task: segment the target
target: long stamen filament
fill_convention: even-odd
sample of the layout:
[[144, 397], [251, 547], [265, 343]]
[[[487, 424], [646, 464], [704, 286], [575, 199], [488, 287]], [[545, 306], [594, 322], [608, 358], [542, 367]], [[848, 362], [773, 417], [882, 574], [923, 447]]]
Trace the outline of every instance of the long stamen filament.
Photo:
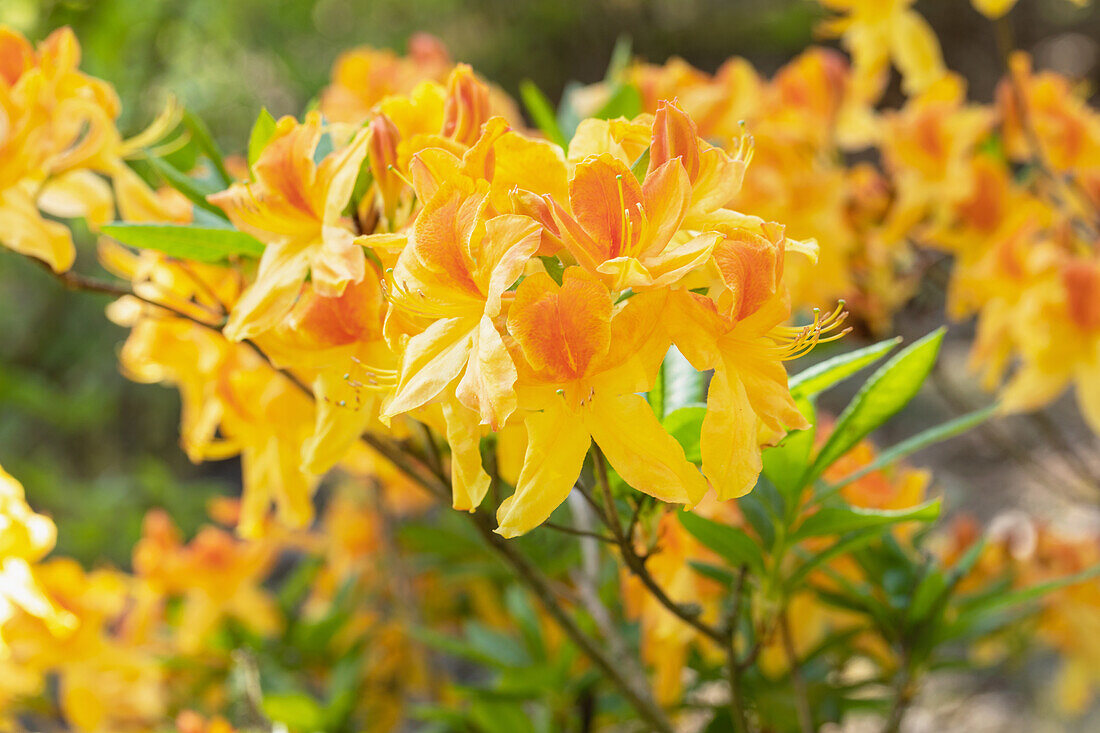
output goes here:
[[807, 354], [819, 344], [837, 340], [851, 331], [851, 327], [838, 330], [848, 316], [844, 301], [839, 301], [837, 307], [830, 313], [822, 318], [820, 309], [814, 309], [814, 322], [804, 327], [777, 327], [768, 334], [774, 343], [774, 349], [768, 349], [775, 357], [784, 361], [796, 359]]

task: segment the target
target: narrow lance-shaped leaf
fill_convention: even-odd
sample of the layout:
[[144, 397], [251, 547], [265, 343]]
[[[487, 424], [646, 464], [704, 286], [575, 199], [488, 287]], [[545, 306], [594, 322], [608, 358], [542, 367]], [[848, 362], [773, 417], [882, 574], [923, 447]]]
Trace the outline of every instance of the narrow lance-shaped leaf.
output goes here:
[[951, 623], [943, 627], [937, 635], [936, 642], [941, 643], [965, 637], [981, 631], [990, 633], [1019, 617], [1017, 613], [1045, 595], [1063, 588], [1093, 579], [1100, 575], [1100, 565], [1096, 565], [1081, 572], [1031, 586], [1026, 588], [983, 596], [979, 601], [965, 604], [962, 610]]
[[190, 132], [198, 147], [210, 161], [223, 185], [228, 186], [234, 181], [226, 166], [223, 154], [211, 134], [204, 121], [189, 110], [185, 110], [183, 117], [183, 122]]
[[841, 478], [826, 489], [822, 494], [829, 494], [867, 475], [890, 465], [926, 447], [946, 440], [967, 431], [992, 416], [998, 407], [994, 404], [925, 430], [879, 453], [874, 460], [857, 470]]
[[629, 35], [623, 34], [618, 37], [613, 48], [608, 66], [605, 75], [604, 81], [609, 84], [615, 83], [627, 68], [629, 66], [632, 56], [632, 40]]
[[877, 527], [853, 533], [840, 538], [826, 549], [812, 554], [787, 579], [787, 585], [792, 591], [797, 589], [806, 576], [819, 566], [835, 558], [853, 551], [869, 543], [881, 534]]
[[248, 234], [231, 229], [197, 227], [177, 225], [119, 223], [104, 226], [101, 231], [122, 243], [137, 248], [155, 250], [176, 258], [207, 262], [217, 262], [233, 255], [242, 255], [250, 257], [260, 257], [264, 250], [264, 245]]
[[690, 512], [681, 511], [678, 516], [685, 530], [703, 545], [717, 554], [733, 567], [747, 565], [753, 572], [762, 573], [764, 568], [763, 554], [760, 547], [741, 529], [716, 522]]
[[791, 394], [797, 397], [811, 398], [853, 375], [860, 370], [881, 358], [890, 351], [900, 342], [900, 338], [893, 338], [856, 350], [833, 357], [812, 366], [791, 377], [789, 383]]
[[573, 137], [582, 118], [574, 101], [575, 97], [584, 90], [585, 86], [572, 80], [565, 85], [557, 112], [556, 119], [558, 127], [561, 131], [563, 139], [569, 140]]
[[736, 578], [735, 573], [728, 569], [708, 563], [693, 560], [689, 560], [688, 564], [691, 569], [700, 575], [714, 581], [724, 585], [731, 585]]
[[553, 142], [566, 149], [568, 141], [562, 131], [554, 112], [553, 106], [536, 84], [529, 80], [524, 80], [520, 86], [521, 98], [536, 127], [541, 131]]
[[838, 418], [835, 428], [818, 454], [808, 475], [806, 483], [818, 476], [829, 466], [861, 440], [898, 412], [914, 398], [934, 365], [945, 331], [941, 328], [919, 340], [897, 354], [871, 376]]
[[182, 173], [172, 166], [160, 159], [150, 156], [145, 159], [162, 178], [167, 184], [181, 193], [196, 206], [224, 220], [228, 220], [228, 216], [218, 207], [208, 202], [206, 196], [216, 191], [204, 186], [194, 179]]
[[276, 122], [274, 118], [266, 108], [261, 108], [260, 112], [255, 121], [250, 134], [248, 145], [248, 162], [250, 167], [254, 165], [260, 154], [275, 133], [276, 127]]
[[806, 473], [812, 452], [815, 434], [816, 416], [813, 404], [808, 398], [798, 397], [794, 400], [800, 411], [810, 424], [810, 428], [789, 433], [778, 445], [764, 450], [762, 454], [764, 475], [785, 497], [789, 506], [803, 485], [800, 480]]
[[651, 156], [651, 148], [647, 147], [639, 157], [632, 163], [631, 168], [632, 173], [639, 183], [643, 183], [649, 167]]
[[793, 534], [792, 539], [797, 541], [816, 536], [839, 535], [874, 527], [883, 528], [905, 521], [932, 521], [939, 516], [941, 508], [941, 500], [937, 498], [911, 508], [902, 510], [875, 510], [850, 507], [824, 507], [807, 517]]

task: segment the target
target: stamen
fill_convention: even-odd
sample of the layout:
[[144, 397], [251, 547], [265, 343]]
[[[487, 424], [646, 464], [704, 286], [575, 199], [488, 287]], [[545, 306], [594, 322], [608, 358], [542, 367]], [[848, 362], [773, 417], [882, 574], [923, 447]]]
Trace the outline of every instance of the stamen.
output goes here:
[[404, 175], [392, 164], [387, 164], [387, 170], [392, 173], [408, 186], [410, 188], [414, 188], [412, 182]]
[[848, 314], [845, 308], [845, 303], [842, 299], [833, 311], [823, 318], [819, 309], [814, 308], [814, 319], [812, 324], [801, 327], [777, 327], [770, 332], [769, 336], [775, 344], [773, 348], [762, 347], [762, 353], [784, 361], [793, 360], [806, 355], [819, 344], [837, 340], [851, 331], [851, 327], [839, 330]]
[[622, 173], [616, 176], [619, 197], [620, 211], [622, 211], [624, 216], [620, 223], [620, 240], [617, 246], [613, 247], [611, 254], [612, 258], [619, 256], [624, 248], [624, 243], [629, 241], [629, 213], [625, 206], [625, 197], [623, 179]]

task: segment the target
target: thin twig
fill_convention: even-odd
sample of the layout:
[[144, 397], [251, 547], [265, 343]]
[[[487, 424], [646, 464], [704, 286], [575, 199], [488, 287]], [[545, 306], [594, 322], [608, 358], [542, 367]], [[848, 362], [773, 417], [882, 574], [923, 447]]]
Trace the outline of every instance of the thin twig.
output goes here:
[[731, 642], [726, 650], [730, 693], [730, 712], [736, 733], [748, 733], [749, 729], [741, 687], [740, 680], [742, 668], [737, 658], [736, 641], [736, 629], [740, 619], [747, 573], [747, 566], [742, 565], [736, 585], [734, 589], [732, 608], [728, 617], [726, 626], [731, 630]]
[[[639, 715], [652, 729], [661, 733], [673, 733], [673, 728], [664, 713], [654, 700], [647, 686], [640, 686], [626, 678], [614, 659], [608, 656], [596, 641], [583, 630], [558, 601], [552, 584], [514, 545], [495, 533], [492, 520], [482, 510], [465, 514], [491, 549], [515, 571], [518, 577], [536, 596], [565, 633], [620, 691]], [[381, 454], [409, 477], [443, 502], [450, 503], [450, 489], [445, 479], [390, 438], [365, 432], [360, 439]], [[121, 296], [130, 295], [211, 329], [221, 331], [219, 326], [206, 323], [162, 305], [137, 296], [128, 288], [87, 278], [70, 272], [55, 275], [67, 288]], [[306, 395], [313, 398], [313, 392], [295, 376], [276, 366], [265, 356], [265, 360], [272, 369], [285, 376]], [[263, 352], [254, 344], [247, 342], [263, 357]]]
[[732, 642], [729, 634], [703, 621], [697, 608], [686, 607], [673, 601], [651, 575], [630, 541], [626, 538], [618, 519], [610, 486], [605, 459], [598, 447], [593, 446], [593, 459], [600, 488], [603, 494], [606, 510], [612, 517], [607, 523], [619, 547], [619, 553], [628, 570], [641, 581], [651, 595], [669, 611], [723, 648]]
[[588, 531], [546, 521], [541, 526], [547, 529], [558, 532], [575, 536], [592, 538], [607, 543], [617, 545], [616, 540], [612, 537], [596, 532]]
[[801, 672], [800, 663], [793, 642], [788, 615], [785, 608], [779, 615], [779, 628], [782, 644], [790, 669], [790, 674], [795, 696], [795, 706], [800, 728], [803, 733], [811, 733], [815, 730], [809, 700], [808, 688]]
[[913, 691], [911, 681], [911, 671], [908, 656], [903, 650], [901, 664], [895, 684], [895, 695], [893, 704], [883, 728], [883, 733], [898, 733], [905, 714], [913, 698]]
[[424, 450], [427, 462], [432, 471], [441, 476], [444, 475], [443, 461], [438, 447], [433, 436], [431, 429], [428, 425], [418, 420], [414, 421], [421, 433], [422, 439], [425, 445]]

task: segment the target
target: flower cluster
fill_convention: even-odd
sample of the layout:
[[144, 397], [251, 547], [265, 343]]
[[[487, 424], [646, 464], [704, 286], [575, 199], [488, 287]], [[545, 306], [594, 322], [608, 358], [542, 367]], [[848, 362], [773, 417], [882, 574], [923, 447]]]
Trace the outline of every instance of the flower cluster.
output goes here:
[[171, 121], [173, 109], [141, 135], [124, 142], [114, 125], [120, 111], [119, 100], [108, 83], [79, 72], [80, 47], [70, 29], [56, 31], [36, 48], [14, 30], [0, 26], [0, 245], [41, 260], [58, 272], [70, 269], [76, 256], [69, 227], [44, 216], [85, 219], [92, 228], [115, 219], [115, 199], [105, 177], [111, 180], [119, 209], [125, 214], [136, 211], [152, 192], [125, 162], [126, 158], [157, 139]]
[[[745, 59], [732, 58], [710, 75], [676, 58], [660, 66], [636, 62], [620, 71], [621, 82], [638, 88], [644, 109], [655, 113], [662, 100], [674, 99], [695, 121], [702, 136], [731, 152], [741, 148], [746, 129], [755, 141], [752, 163], [731, 206], [785, 223], [789, 237], [816, 238], [820, 251], [816, 265], [795, 261], [786, 275], [795, 309], [820, 306], [845, 297], [856, 321], [876, 332], [887, 331], [891, 316], [915, 294], [922, 278], [931, 282], [945, 263], [934, 259], [939, 251], [952, 255], [947, 312], [953, 318], [979, 317], [971, 361], [991, 390], [1003, 385], [1002, 400], [1007, 411], [1029, 411], [1047, 405], [1070, 385], [1076, 386], [1080, 409], [1094, 430], [1100, 431], [1097, 376], [1097, 242], [1100, 238], [1100, 116], [1072, 80], [1050, 71], [1034, 72], [1023, 52], [1011, 56], [993, 105], [968, 102], [965, 81], [945, 67], [937, 38], [908, 0], [885, 3], [821, 0], [833, 12], [821, 30], [840, 39], [851, 60], [830, 49], [811, 48], [764, 80]], [[905, 101], [895, 109], [881, 105], [893, 66], [901, 75]], [[614, 89], [605, 82], [575, 95], [584, 109], [595, 109]], [[999, 18], [1012, 3], [974, 3], [985, 14]]]
[[[722, 500], [748, 492], [760, 471], [760, 447], [805, 424], [787, 393], [784, 364], [836, 331], [840, 309], [802, 329], [782, 325], [791, 316], [784, 272], [788, 257], [815, 256], [814, 243], [787, 239], [782, 224], [731, 209], [753, 149], [747, 136], [732, 154], [704, 140], [691, 117], [673, 101], [629, 120], [584, 120], [564, 151], [495, 114], [494, 91], [461, 64], [437, 83], [438, 63], [401, 62], [428, 75], [404, 93], [383, 94], [354, 122], [331, 121], [316, 112], [275, 122], [238, 181], [207, 199], [263, 248], [257, 265], [240, 255], [227, 262], [189, 262], [149, 251], [134, 253], [107, 240], [100, 248], [104, 266], [131, 281], [135, 292], [112, 305], [111, 319], [133, 329], [120, 358], [134, 379], [175, 383], [184, 397], [183, 445], [192, 460], [242, 455], [245, 487], [240, 532], [257, 535], [272, 502], [286, 525], [303, 526], [312, 518], [311, 494], [321, 473], [363, 449], [358, 438], [368, 431], [406, 436], [418, 421], [438, 429], [450, 446], [454, 507], [469, 511], [481, 504], [492, 479], [482, 464], [480, 437], [491, 433], [513, 456], [515, 493], [498, 509], [499, 533], [515, 537], [542, 523], [571, 490], [593, 442], [628, 484], [661, 500], [693, 506], [713, 487]], [[702, 429], [701, 473], [662, 426], [645, 399], [672, 344], [699, 370], [715, 370]], [[388, 68], [387, 56], [353, 56], [342, 61], [324, 102], [348, 120], [347, 66]], [[140, 220], [186, 221], [166, 193]]]
[[[59, 715], [74, 729], [84, 731], [152, 731], [184, 707], [176, 723], [180, 731], [228, 731], [226, 720], [215, 717], [208, 722], [186, 707], [197, 705], [227, 714], [234, 700], [226, 697], [230, 677], [246, 673], [259, 662], [251, 657], [274, 645], [300, 643], [295, 635], [306, 634], [315, 662], [304, 671], [311, 685], [331, 685], [333, 660], [354, 654], [356, 673], [350, 680], [358, 709], [371, 721], [366, 730], [390, 730], [401, 709], [397, 688], [416, 686], [418, 658], [407, 642], [407, 621], [372, 606], [349, 607], [348, 599], [390, 592], [374, 563], [382, 552], [377, 508], [345, 490], [333, 495], [315, 532], [274, 532], [261, 541], [243, 541], [216, 524], [206, 525], [186, 544], [170, 516], [159, 510], [147, 514], [141, 538], [133, 550], [132, 574], [106, 568], [86, 572], [76, 561], [61, 557], [42, 559], [52, 545], [54, 526], [48, 518], [32, 513], [22, 498], [22, 487], [6, 473], [0, 473], [0, 487], [5, 493], [0, 515], [5, 523], [0, 538], [2, 590], [0, 613], [0, 711], [32, 710], [35, 699], [48, 700], [47, 678], [56, 678]], [[292, 557], [313, 574], [300, 576], [300, 600], [270, 591], [271, 580], [280, 576], [275, 563]], [[217, 519], [233, 524], [239, 511], [235, 502], [220, 500], [210, 508]], [[379, 500], [393, 512], [402, 507], [382, 494]], [[362, 653], [368, 638], [373, 652]]]
[[[27, 506], [21, 486], [0, 470], [0, 702], [35, 700], [79, 731], [150, 730], [172, 718], [181, 733], [229, 733], [233, 724], [295, 721], [290, 729], [397, 729], [411, 694], [445, 699], [439, 717], [458, 729], [494, 729], [465, 720], [546, 711], [545, 721], [635, 714], [654, 730], [673, 731], [668, 716], [724, 676], [734, 729], [758, 720], [805, 732], [876, 703], [898, 725], [917, 677], [949, 661], [945, 645], [977, 645], [1021, 618], [1008, 611], [1048, 593], [1034, 624], [1065, 659], [1063, 703], [1081, 709], [1091, 698], [1098, 651], [1076, 637], [1096, 623], [1098, 544], [1024, 521], [946, 537], [914, 527], [939, 516], [926, 473], [894, 462], [992, 415], [992, 408], [928, 430], [880, 453], [866, 437], [909, 403], [934, 365], [943, 331], [910, 344], [883, 364], [827, 429], [815, 416], [817, 395], [888, 354], [890, 340], [836, 357], [789, 380], [785, 363], [843, 335], [849, 306], [861, 330], [875, 332], [952, 256], [947, 312], [979, 319], [972, 359], [1011, 410], [1036, 409], [1073, 382], [1087, 420], [1100, 433], [1100, 117], [1065, 80], [1014, 54], [993, 105], [972, 104], [912, 1], [822, 0], [833, 14], [823, 27], [848, 53], [813, 47], [766, 79], [737, 57], [709, 75], [675, 59], [660, 66], [631, 61], [612, 69], [604, 83], [570, 91], [558, 119], [528, 87], [532, 130], [509, 98], [425, 35], [412, 38], [408, 57], [361, 47], [340, 57], [317, 107], [300, 118], [259, 115], [243, 155], [225, 157], [201, 122], [172, 103], [145, 132], [124, 141], [111, 86], [81, 73], [74, 35], [59, 30], [38, 47], [0, 27], [0, 245], [45, 264], [66, 285], [112, 295], [108, 318], [129, 331], [118, 360], [130, 379], [174, 386], [182, 396], [181, 447], [193, 462], [239, 458], [243, 494], [210, 507], [215, 522], [188, 539], [165, 512], [148, 513], [129, 573], [47, 558], [55, 528]], [[426, 657], [431, 646], [507, 672], [508, 694], [465, 685], [438, 691], [446, 672]], [[111, 282], [77, 274], [71, 229], [59, 220], [86, 219]], [[526, 556], [529, 546], [562, 553], [570, 571]], [[903, 105], [883, 107], [892, 68], [900, 72]], [[426, 622], [462, 629], [470, 642], [439, 641]], [[491, 553], [515, 572], [505, 581], [480, 564]], [[524, 583], [543, 606], [536, 611], [508, 583]], [[603, 571], [607, 545], [622, 573]], [[457, 512], [421, 513], [440, 499]], [[992, 16], [1012, 3], [975, 3]]]

